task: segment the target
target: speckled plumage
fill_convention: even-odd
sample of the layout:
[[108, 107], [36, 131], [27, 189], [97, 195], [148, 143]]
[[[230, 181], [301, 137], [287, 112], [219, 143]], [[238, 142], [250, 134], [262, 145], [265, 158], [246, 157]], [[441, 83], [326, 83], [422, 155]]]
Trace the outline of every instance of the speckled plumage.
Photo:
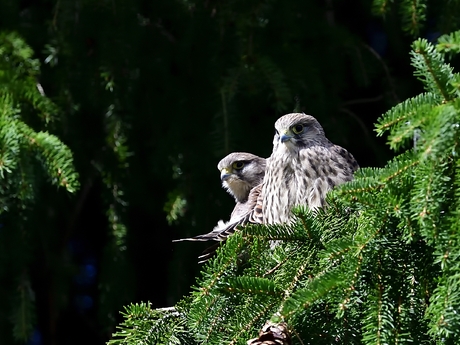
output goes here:
[[353, 174], [358, 167], [356, 160], [347, 150], [330, 142], [325, 136], [323, 129], [317, 120], [312, 116], [301, 113], [292, 113], [279, 118], [275, 124], [276, 133], [273, 140], [273, 151], [267, 164], [265, 177], [263, 182], [262, 189], [252, 216], [252, 220], [258, 222], [266, 224], [283, 223], [290, 222], [292, 207], [300, 205], [306, 205], [311, 209], [325, 207], [325, 194], [335, 186], [353, 179]]
[[[316, 119], [312, 116], [301, 113], [292, 113], [280, 117], [275, 123], [276, 133], [273, 140], [273, 149], [272, 154], [265, 162], [265, 175], [261, 184], [256, 178], [253, 183], [245, 184], [240, 182], [223, 184], [234, 197], [237, 203], [228, 222], [220, 222], [210, 233], [183, 240], [205, 241], [210, 240], [223, 241], [235, 231], [237, 227], [249, 223], [273, 224], [280, 223], [288, 223], [292, 218], [292, 208], [301, 205], [305, 205], [312, 209], [324, 207], [327, 192], [336, 186], [353, 179], [353, 174], [358, 168], [358, 164], [352, 155], [345, 149], [330, 142], [325, 136], [324, 130]], [[230, 162], [232, 154], [223, 159], [218, 166], [220, 171], [225, 166], [230, 166], [226, 163], [227, 157]], [[206, 254], [201, 257], [205, 261], [212, 255], [216, 247], [209, 248]], [[240, 194], [236, 189], [242, 189]]]

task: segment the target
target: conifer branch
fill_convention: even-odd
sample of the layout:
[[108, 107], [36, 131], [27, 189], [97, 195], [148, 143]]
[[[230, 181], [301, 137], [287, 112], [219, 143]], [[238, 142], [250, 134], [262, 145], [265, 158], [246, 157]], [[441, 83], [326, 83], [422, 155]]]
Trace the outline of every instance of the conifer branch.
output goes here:
[[372, 5], [372, 9], [375, 14], [378, 15], [384, 16], [387, 12], [389, 7], [389, 2], [390, 4], [391, 0], [374, 0]]
[[223, 282], [221, 289], [229, 293], [238, 293], [255, 294], [272, 295], [277, 296], [280, 292], [279, 288], [272, 280], [265, 278], [252, 277], [248, 276], [242, 276], [244, 277], [227, 278], [225, 282]]
[[[218, 323], [221, 322], [222, 314], [220, 313], [214, 313], [215, 315], [209, 324], [207, 333], [205, 335], [202, 340], [203, 343], [208, 343], [212, 335], [212, 332], [215, 331], [218, 326]], [[217, 301], [217, 297], [214, 301], [214, 302]], [[215, 303], [211, 304], [212, 305]]]
[[460, 31], [456, 31], [449, 34], [446, 34], [439, 37], [437, 41], [436, 48], [439, 52], [453, 56], [454, 55], [460, 53]]
[[55, 136], [45, 132], [34, 133], [27, 127], [23, 126], [21, 130], [24, 136], [29, 140], [31, 144], [37, 147], [39, 155], [43, 158], [44, 165], [47, 169], [48, 174], [52, 177], [52, 182], [64, 187], [68, 192], [73, 193], [79, 188], [78, 175], [74, 170], [72, 162], [73, 160], [71, 151]]
[[[423, 115], [436, 105], [442, 103], [442, 99], [437, 94], [430, 92], [426, 92], [411, 98], [396, 105], [380, 117], [375, 127], [378, 136], [382, 136], [387, 131], [391, 129], [393, 130], [391, 134], [394, 137], [394, 130], [403, 127], [411, 126], [416, 127], [411, 123], [415, 120], [418, 120], [418, 126], [422, 125], [427, 120]], [[408, 137], [401, 136], [401, 143], [403, 139], [410, 139], [414, 135], [409, 132]], [[400, 148], [393, 144], [391, 148], [395, 149]]]
[[[296, 242], [302, 242], [309, 238], [306, 236], [307, 232], [304, 229], [294, 228], [287, 225], [278, 225], [274, 226], [270, 225], [263, 226], [252, 224], [247, 224], [242, 230], [242, 237], [249, 240], [253, 239], [257, 239], [265, 241], [273, 241]], [[299, 217], [301, 213], [298, 213]]]
[[[223, 265], [221, 265], [219, 270], [216, 272], [212, 274], [211, 279], [208, 283], [206, 287], [201, 288], [200, 290], [203, 294], [207, 295], [218, 282], [221, 277], [227, 272], [229, 267], [234, 263], [235, 258], [231, 256], [230, 255]], [[239, 249], [242, 247], [238, 244], [237, 249]]]
[[279, 312], [281, 312], [283, 308], [283, 305], [288, 299], [291, 295], [299, 280], [304, 274], [305, 270], [306, 269], [308, 265], [308, 261], [298, 267], [296, 274], [291, 281], [288, 287], [285, 289], [283, 299], [280, 307]]
[[237, 342], [243, 337], [241, 337], [242, 335], [250, 330], [253, 330], [256, 323], [266, 315], [268, 311], [272, 309], [274, 306], [276, 302], [273, 302], [268, 304], [258, 313], [245, 325], [243, 326], [239, 332], [235, 333], [235, 334], [230, 340], [229, 345], [233, 345], [238, 343]]
[[294, 249], [293, 253], [287, 256], [281, 261], [274, 266], [274, 267], [267, 271], [261, 276], [264, 277], [268, 276], [272, 274], [277, 270], [284, 264], [290, 260], [295, 253], [296, 251], [300, 249], [300, 247], [296, 247], [298, 248]]
[[441, 53], [437, 52], [434, 46], [428, 43], [427, 39], [418, 39], [412, 44], [413, 51], [411, 52], [412, 58], [412, 63], [416, 70], [414, 74], [424, 83], [427, 90], [442, 96], [444, 102], [449, 102], [452, 98], [452, 88], [449, 82], [453, 77], [452, 68], [444, 62]]

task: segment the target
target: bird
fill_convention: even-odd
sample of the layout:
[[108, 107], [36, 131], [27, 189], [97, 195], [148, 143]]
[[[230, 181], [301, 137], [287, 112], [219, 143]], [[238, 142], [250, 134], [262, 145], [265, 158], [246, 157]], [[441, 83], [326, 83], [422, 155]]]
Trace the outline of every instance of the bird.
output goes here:
[[250, 153], [242, 152], [235, 152], [226, 156], [218, 163], [217, 167], [221, 174], [222, 187], [227, 190], [228, 193], [234, 197], [237, 204], [246, 202], [251, 189], [261, 183], [265, 174], [266, 159], [260, 157]]
[[275, 134], [273, 140], [273, 150], [266, 167], [266, 171], [256, 205], [252, 211], [251, 218], [254, 222], [265, 224], [276, 224], [289, 223], [293, 218], [292, 207], [305, 205], [312, 210], [326, 206], [326, 193], [336, 186], [352, 180], [355, 172], [359, 166], [353, 155], [344, 148], [334, 144], [326, 138], [324, 130], [315, 117], [303, 113], [290, 113], [279, 118], [275, 123]]
[[[249, 223], [262, 224], [277, 224], [290, 223], [294, 217], [292, 210], [295, 206], [307, 206], [310, 210], [326, 207], [326, 196], [328, 191], [341, 184], [353, 180], [355, 171], [359, 168], [357, 161], [346, 149], [334, 144], [326, 138], [324, 130], [315, 117], [302, 113], [290, 113], [279, 118], [275, 123], [275, 134], [273, 140], [273, 148], [271, 156], [266, 159], [265, 174], [261, 183], [256, 185], [250, 189], [246, 201], [241, 206], [237, 212], [233, 212], [229, 221], [220, 223], [210, 233], [185, 240], [212, 240], [223, 241], [241, 227]], [[205, 261], [214, 254], [216, 246], [213, 246], [199, 257]]]
[[262, 183], [264, 177], [266, 164], [266, 159], [250, 153], [244, 152], [233, 152], [226, 156], [218, 163], [217, 167], [220, 172], [220, 176], [223, 188], [235, 199], [235, 206], [230, 216], [230, 219], [227, 223], [220, 220], [211, 232], [193, 237], [175, 240], [172, 242], [187, 241], [221, 241], [226, 239], [230, 233], [223, 233], [222, 230], [227, 228], [229, 224], [239, 219], [255, 206], [253, 205], [254, 197], [248, 204], [248, 197], [251, 190], [258, 185]]
[[275, 123], [275, 131], [272, 154], [267, 158], [264, 178], [261, 184], [257, 185], [250, 191], [246, 205], [250, 205], [238, 217], [234, 217], [220, 228], [220, 237], [224, 237], [233, 233], [235, 229], [248, 223], [263, 224], [277, 224], [290, 223], [293, 219], [292, 209], [296, 206], [306, 206], [312, 210], [326, 206], [326, 193], [338, 185], [354, 179], [354, 173], [359, 167], [355, 158], [346, 149], [334, 144], [326, 138], [324, 130], [315, 117], [302, 113], [290, 113], [279, 118]]

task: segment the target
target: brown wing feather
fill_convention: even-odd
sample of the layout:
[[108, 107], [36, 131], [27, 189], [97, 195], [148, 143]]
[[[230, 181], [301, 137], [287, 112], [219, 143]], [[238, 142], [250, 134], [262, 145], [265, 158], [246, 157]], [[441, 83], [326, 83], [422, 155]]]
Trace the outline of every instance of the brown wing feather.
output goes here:
[[351, 172], [355, 172], [359, 167], [358, 163], [352, 154], [342, 147], [337, 145], [333, 145], [330, 149], [333, 153], [339, 157], [343, 158], [345, 164], [344, 168], [347, 168], [351, 170]]
[[253, 223], [259, 224], [263, 224], [264, 220], [262, 208], [263, 202], [263, 194], [262, 192], [263, 188], [263, 184], [260, 184], [251, 190], [250, 194], [250, 198], [252, 198], [254, 204], [252, 205], [251, 206], [251, 211], [249, 215], [248, 216], [248, 222]]

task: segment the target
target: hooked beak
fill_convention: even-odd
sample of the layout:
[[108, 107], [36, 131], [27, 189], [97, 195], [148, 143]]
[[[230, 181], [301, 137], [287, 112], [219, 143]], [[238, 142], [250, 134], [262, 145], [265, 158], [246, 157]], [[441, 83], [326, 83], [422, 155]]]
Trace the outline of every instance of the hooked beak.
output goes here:
[[280, 136], [280, 141], [283, 143], [290, 140], [290, 138], [291, 140], [293, 136], [291, 134], [290, 136], [287, 130], [285, 133]]
[[227, 169], [225, 168], [221, 170], [221, 181], [223, 182], [227, 180], [231, 175], [230, 171]]

